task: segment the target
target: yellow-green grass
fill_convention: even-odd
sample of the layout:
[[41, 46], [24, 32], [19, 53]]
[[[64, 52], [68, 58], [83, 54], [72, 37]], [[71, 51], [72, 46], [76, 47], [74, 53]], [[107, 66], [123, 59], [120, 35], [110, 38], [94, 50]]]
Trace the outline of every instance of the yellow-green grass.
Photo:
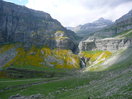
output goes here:
[[3, 44], [5, 45], [0, 45], [0, 54], [6, 52], [4, 51], [8, 51], [10, 49], [15, 47], [15, 45], [13, 44]]
[[[5, 67], [16, 66], [30, 66], [45, 67], [49, 67], [46, 60], [49, 56], [57, 60], [53, 61], [53, 63], [51, 58], [51, 62], [48, 63], [52, 65], [53, 65], [54, 68], [60, 68], [64, 69], [62, 68], [72, 69], [76, 68], [76, 69], [80, 68], [79, 64], [80, 62], [79, 57], [71, 52], [70, 50], [58, 49], [52, 49], [44, 47], [39, 48], [34, 46], [33, 46], [27, 50], [28, 49], [24, 50], [26, 49], [22, 46], [21, 46], [16, 49], [17, 55], [12, 60], [5, 64]], [[11, 44], [9, 44], [1, 46], [0, 50], [0, 54], [1, 53], [5, 52], [11, 48], [14, 48], [15, 46]], [[63, 62], [61, 63], [57, 62], [59, 61]]]
[[128, 30], [117, 34], [113, 37], [125, 38], [131, 38], [132, 36], [132, 29]]

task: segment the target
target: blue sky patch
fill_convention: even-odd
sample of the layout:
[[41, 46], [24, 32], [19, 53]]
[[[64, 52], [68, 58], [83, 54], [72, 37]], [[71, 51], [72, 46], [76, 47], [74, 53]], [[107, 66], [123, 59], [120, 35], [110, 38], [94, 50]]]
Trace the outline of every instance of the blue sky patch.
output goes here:
[[20, 5], [26, 5], [28, 2], [28, 0], [3, 0], [5, 1], [14, 3]]

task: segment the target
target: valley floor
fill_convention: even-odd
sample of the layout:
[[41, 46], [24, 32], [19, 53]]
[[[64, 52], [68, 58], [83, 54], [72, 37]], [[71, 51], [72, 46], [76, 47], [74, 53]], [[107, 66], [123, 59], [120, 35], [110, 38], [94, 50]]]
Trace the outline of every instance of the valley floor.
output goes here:
[[[117, 61], [115, 64], [114, 64], [104, 71], [97, 72], [89, 72], [91, 71], [83, 72], [78, 72], [78, 74], [70, 76], [55, 77], [49, 78], [42, 78], [22, 79], [0, 79], [0, 99], [20, 99], [20, 97], [27, 97], [24, 99], [35, 99], [30, 97], [39, 97], [36, 99], [131, 99], [132, 97], [132, 75], [132, 59], [132, 55], [131, 48], [126, 50]], [[123, 57], [127, 55], [126, 59]], [[118, 60], [122, 59], [123, 60], [119, 61]]]

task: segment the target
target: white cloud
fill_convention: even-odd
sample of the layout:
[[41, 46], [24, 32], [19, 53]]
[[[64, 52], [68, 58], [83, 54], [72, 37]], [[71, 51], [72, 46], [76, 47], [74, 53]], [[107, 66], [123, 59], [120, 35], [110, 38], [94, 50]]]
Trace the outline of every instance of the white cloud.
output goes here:
[[117, 19], [118, 18], [129, 11], [131, 9], [132, 5], [132, 1], [130, 0], [28, 0], [28, 2], [26, 6], [30, 8], [37, 9], [35, 10], [40, 10], [48, 13], [51, 14], [52, 17], [58, 20], [63, 24], [61, 25], [68, 26], [75, 26], [77, 25], [86, 23], [91, 22], [101, 17], [107, 18], [113, 20]]

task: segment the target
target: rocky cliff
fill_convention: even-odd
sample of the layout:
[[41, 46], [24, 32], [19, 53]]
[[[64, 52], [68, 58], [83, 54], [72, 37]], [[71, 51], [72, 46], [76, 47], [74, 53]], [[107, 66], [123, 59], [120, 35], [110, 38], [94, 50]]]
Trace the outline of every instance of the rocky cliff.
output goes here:
[[[0, 43], [15, 42], [19, 42], [26, 43], [28, 46], [33, 45], [43, 46], [47, 46], [50, 48], [59, 48], [75, 50], [77, 46], [77, 42], [76, 41], [78, 38], [74, 32], [68, 30], [61, 25], [58, 21], [54, 19], [47, 13], [30, 9], [23, 6], [19, 6], [12, 3], [5, 2], [1, 0], [0, 1]], [[60, 34], [64, 34], [62, 35], [58, 35], [58, 33]], [[59, 36], [61, 37], [56, 37], [56, 35]]]
[[82, 41], [79, 46], [80, 51], [84, 51], [99, 50], [104, 50], [111, 51], [115, 51], [129, 47], [131, 47], [132, 45], [132, 39], [122, 39], [112, 38], [108, 38], [106, 39], [94, 40], [90, 40]]

